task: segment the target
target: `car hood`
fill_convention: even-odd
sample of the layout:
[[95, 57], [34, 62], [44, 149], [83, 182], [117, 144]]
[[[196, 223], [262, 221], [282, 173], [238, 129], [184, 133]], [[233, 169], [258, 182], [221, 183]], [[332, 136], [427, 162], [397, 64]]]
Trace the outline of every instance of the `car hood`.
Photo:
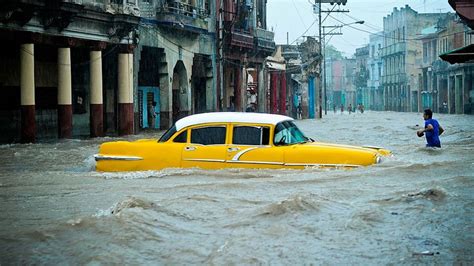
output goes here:
[[356, 150], [373, 152], [373, 153], [378, 155], [387, 156], [391, 155], [390, 151], [381, 147], [373, 146], [356, 146], [352, 145], [336, 144], [331, 143], [315, 142], [307, 142], [300, 145], [307, 146], [312, 146], [324, 148], [333, 148], [347, 150]]

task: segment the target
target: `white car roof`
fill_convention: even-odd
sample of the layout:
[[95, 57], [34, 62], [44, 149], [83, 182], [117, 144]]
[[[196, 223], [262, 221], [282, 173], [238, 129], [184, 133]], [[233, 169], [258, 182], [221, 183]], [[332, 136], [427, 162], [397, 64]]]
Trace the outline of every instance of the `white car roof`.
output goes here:
[[293, 120], [293, 118], [287, 116], [272, 114], [263, 113], [239, 112], [213, 112], [209, 113], [206, 113], [191, 115], [183, 118], [177, 121], [175, 126], [177, 131], [189, 126], [208, 123], [255, 123], [270, 124], [275, 125], [280, 122], [284, 121]]

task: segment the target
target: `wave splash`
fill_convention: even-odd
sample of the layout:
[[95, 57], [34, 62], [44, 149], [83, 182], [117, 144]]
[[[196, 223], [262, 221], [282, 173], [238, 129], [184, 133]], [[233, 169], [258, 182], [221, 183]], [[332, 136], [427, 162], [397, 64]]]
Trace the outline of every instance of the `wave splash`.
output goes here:
[[320, 208], [319, 204], [308, 196], [294, 196], [290, 198], [276, 203], [273, 203], [263, 208], [257, 216], [279, 216], [287, 214], [292, 214], [310, 211], [316, 211]]
[[150, 201], [134, 197], [128, 197], [128, 198], [124, 200], [117, 203], [108, 209], [106, 210], [101, 210], [95, 215], [93, 216], [100, 217], [112, 215], [120, 215], [124, 210], [136, 208], [140, 208], [144, 210], [151, 209], [155, 207], [156, 205], [155, 203]]

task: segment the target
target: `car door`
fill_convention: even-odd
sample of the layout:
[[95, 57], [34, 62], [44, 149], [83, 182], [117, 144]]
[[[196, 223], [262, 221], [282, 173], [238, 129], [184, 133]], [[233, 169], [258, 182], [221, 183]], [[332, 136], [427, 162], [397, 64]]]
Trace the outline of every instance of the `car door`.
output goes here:
[[218, 124], [214, 125], [197, 126], [190, 129], [190, 135], [189, 140], [182, 150], [182, 167], [198, 167], [206, 169], [217, 169], [225, 167], [226, 140], [227, 132], [227, 126], [224, 124]]
[[281, 168], [283, 165], [283, 150], [278, 147], [274, 147], [271, 143], [271, 125], [266, 125], [234, 124], [231, 128], [230, 142], [227, 146], [226, 153], [227, 166], [234, 168]]

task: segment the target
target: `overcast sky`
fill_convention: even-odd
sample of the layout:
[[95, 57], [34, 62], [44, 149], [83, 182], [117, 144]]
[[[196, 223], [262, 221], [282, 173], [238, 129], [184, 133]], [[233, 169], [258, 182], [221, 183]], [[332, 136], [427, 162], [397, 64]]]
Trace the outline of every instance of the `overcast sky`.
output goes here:
[[[375, 33], [383, 30], [383, 18], [391, 13], [394, 7], [400, 8], [408, 4], [413, 9], [420, 13], [425, 13], [454, 12], [447, 0], [347, 0], [347, 4], [339, 6], [343, 10], [351, 11], [347, 13], [338, 13], [332, 12], [328, 18], [322, 24], [325, 26], [340, 25], [346, 23], [350, 23], [362, 20], [366, 22], [362, 25], [356, 24], [351, 26], [360, 30], [346, 26], [341, 29], [342, 35], [332, 36], [329, 43], [345, 53], [346, 56], [350, 56], [354, 53], [356, 48], [361, 47], [368, 43], [370, 33]], [[315, 0], [268, 0], [267, 7], [267, 19], [268, 29], [275, 31], [275, 40], [277, 44], [287, 44], [287, 31], [289, 34], [289, 42], [294, 44], [303, 40], [298, 37], [305, 36], [318, 36], [318, 15], [313, 13], [312, 4]], [[335, 7], [329, 4], [322, 4], [322, 10], [328, 10]], [[323, 18], [325, 17], [327, 13], [323, 13]]]

